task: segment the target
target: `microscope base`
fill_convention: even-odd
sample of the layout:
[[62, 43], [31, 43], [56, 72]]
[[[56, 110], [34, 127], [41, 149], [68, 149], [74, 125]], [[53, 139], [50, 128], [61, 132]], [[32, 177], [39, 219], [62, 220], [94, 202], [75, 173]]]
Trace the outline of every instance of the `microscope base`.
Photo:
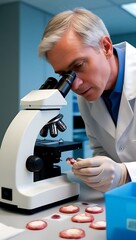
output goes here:
[[79, 184], [77, 183], [72, 182], [68, 181], [67, 176], [66, 174], [62, 174], [61, 176], [56, 177], [37, 182], [33, 184], [33, 187], [28, 187], [20, 192], [19, 196], [16, 197], [14, 196], [15, 201], [11, 203], [10, 201], [10, 203], [6, 201], [0, 201], [0, 207], [5, 208], [12, 211], [27, 214], [32, 214], [49, 208], [69, 202], [77, 199], [79, 195]]
[[78, 199], [79, 195], [75, 196], [65, 199], [61, 200], [60, 201], [48, 204], [34, 209], [27, 209], [19, 208], [15, 205], [8, 204], [6, 203], [0, 202], [0, 207], [4, 209], [6, 209], [12, 212], [16, 212], [14, 213], [18, 212], [18, 213], [30, 215], [38, 212], [43, 211], [50, 208], [54, 207], [70, 202], [74, 201]]

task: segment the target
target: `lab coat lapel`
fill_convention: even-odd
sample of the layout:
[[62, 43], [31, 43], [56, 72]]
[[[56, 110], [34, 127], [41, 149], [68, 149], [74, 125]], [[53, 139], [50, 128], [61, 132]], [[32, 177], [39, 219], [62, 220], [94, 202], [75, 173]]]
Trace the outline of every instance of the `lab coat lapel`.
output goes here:
[[131, 106], [130, 102], [131, 104], [133, 100], [127, 101], [127, 99], [123, 91], [122, 95], [120, 108], [118, 116], [118, 119], [116, 131], [116, 142], [118, 142], [118, 141], [125, 131], [129, 125], [132, 119], [133, 119], [133, 114], [134, 116]]
[[108, 132], [112, 137], [115, 137], [115, 127], [112, 119], [102, 99], [100, 97], [100, 99], [93, 103], [92, 110], [92, 114], [93, 118], [97, 121], [99, 125], [101, 125], [102, 128], [104, 128], [104, 130]]

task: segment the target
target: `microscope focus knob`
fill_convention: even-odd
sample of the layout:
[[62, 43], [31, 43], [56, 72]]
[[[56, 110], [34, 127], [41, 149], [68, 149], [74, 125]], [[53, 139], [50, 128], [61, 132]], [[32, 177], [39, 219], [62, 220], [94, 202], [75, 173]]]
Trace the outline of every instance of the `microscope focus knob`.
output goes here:
[[26, 167], [28, 171], [32, 172], [36, 172], [40, 171], [43, 167], [43, 160], [37, 156], [32, 155], [28, 157], [26, 161]]

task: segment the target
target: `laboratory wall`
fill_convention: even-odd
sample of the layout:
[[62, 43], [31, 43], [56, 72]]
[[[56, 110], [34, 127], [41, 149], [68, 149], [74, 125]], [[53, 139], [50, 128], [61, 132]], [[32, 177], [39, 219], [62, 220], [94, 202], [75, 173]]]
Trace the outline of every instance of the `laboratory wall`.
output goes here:
[[[19, 61], [19, 9], [19, 5], [17, 4], [4, 4], [0, 6], [0, 143], [5, 132], [7, 127], [17, 112], [18, 111], [19, 101]], [[12, 140], [12, 136], [11, 136], [11, 142]]]
[[[0, 90], [0, 101], [1, 105], [0, 122], [0, 143], [1, 143], [6, 130], [12, 120], [16, 115], [20, 109], [20, 99], [24, 96], [29, 92], [33, 90], [38, 89], [45, 80], [50, 76], [56, 77], [59, 80], [57, 75], [55, 75], [51, 66], [43, 59], [39, 58], [38, 53], [38, 46], [42, 37], [45, 26], [49, 20], [53, 16], [49, 14], [31, 6], [23, 3], [12, 3], [10, 4], [6, 4], [0, 5], [0, 74], [0, 81], [1, 85]], [[67, 106], [64, 106], [60, 112], [64, 115], [63, 120], [67, 126], [67, 130], [63, 133], [59, 133], [58, 137], [53, 140], [59, 140], [61, 137], [64, 140], [69, 141], [73, 140], [73, 132], [72, 103], [72, 92], [68, 92], [70, 93], [66, 96]], [[74, 153], [70, 150], [69, 153], [63, 152], [62, 157], [63, 161], [60, 162], [63, 171], [68, 170], [69, 168], [65, 160], [68, 154], [70, 156]], [[15, 128], [15, 135], [11, 137], [11, 142], [14, 146], [14, 137], [18, 135]]]
[[124, 34], [122, 34], [111, 36], [112, 38], [112, 40], [114, 44], [117, 43], [126, 41], [130, 43], [131, 44], [136, 47], [136, 32], [129, 34], [128, 33]]

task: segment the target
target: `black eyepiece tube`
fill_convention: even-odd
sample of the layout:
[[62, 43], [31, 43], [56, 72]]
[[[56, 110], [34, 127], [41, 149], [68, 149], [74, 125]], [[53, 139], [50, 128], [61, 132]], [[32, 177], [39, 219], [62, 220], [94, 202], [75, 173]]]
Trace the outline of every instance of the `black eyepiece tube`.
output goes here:
[[41, 90], [42, 89], [52, 89], [56, 88], [56, 86], [58, 83], [58, 81], [53, 77], [49, 77], [41, 86], [39, 89]]
[[76, 77], [76, 73], [74, 71], [70, 71], [68, 72], [62, 77], [58, 83], [55, 88], [59, 90], [63, 97], [65, 98], [65, 97], [71, 88], [73, 82]]

